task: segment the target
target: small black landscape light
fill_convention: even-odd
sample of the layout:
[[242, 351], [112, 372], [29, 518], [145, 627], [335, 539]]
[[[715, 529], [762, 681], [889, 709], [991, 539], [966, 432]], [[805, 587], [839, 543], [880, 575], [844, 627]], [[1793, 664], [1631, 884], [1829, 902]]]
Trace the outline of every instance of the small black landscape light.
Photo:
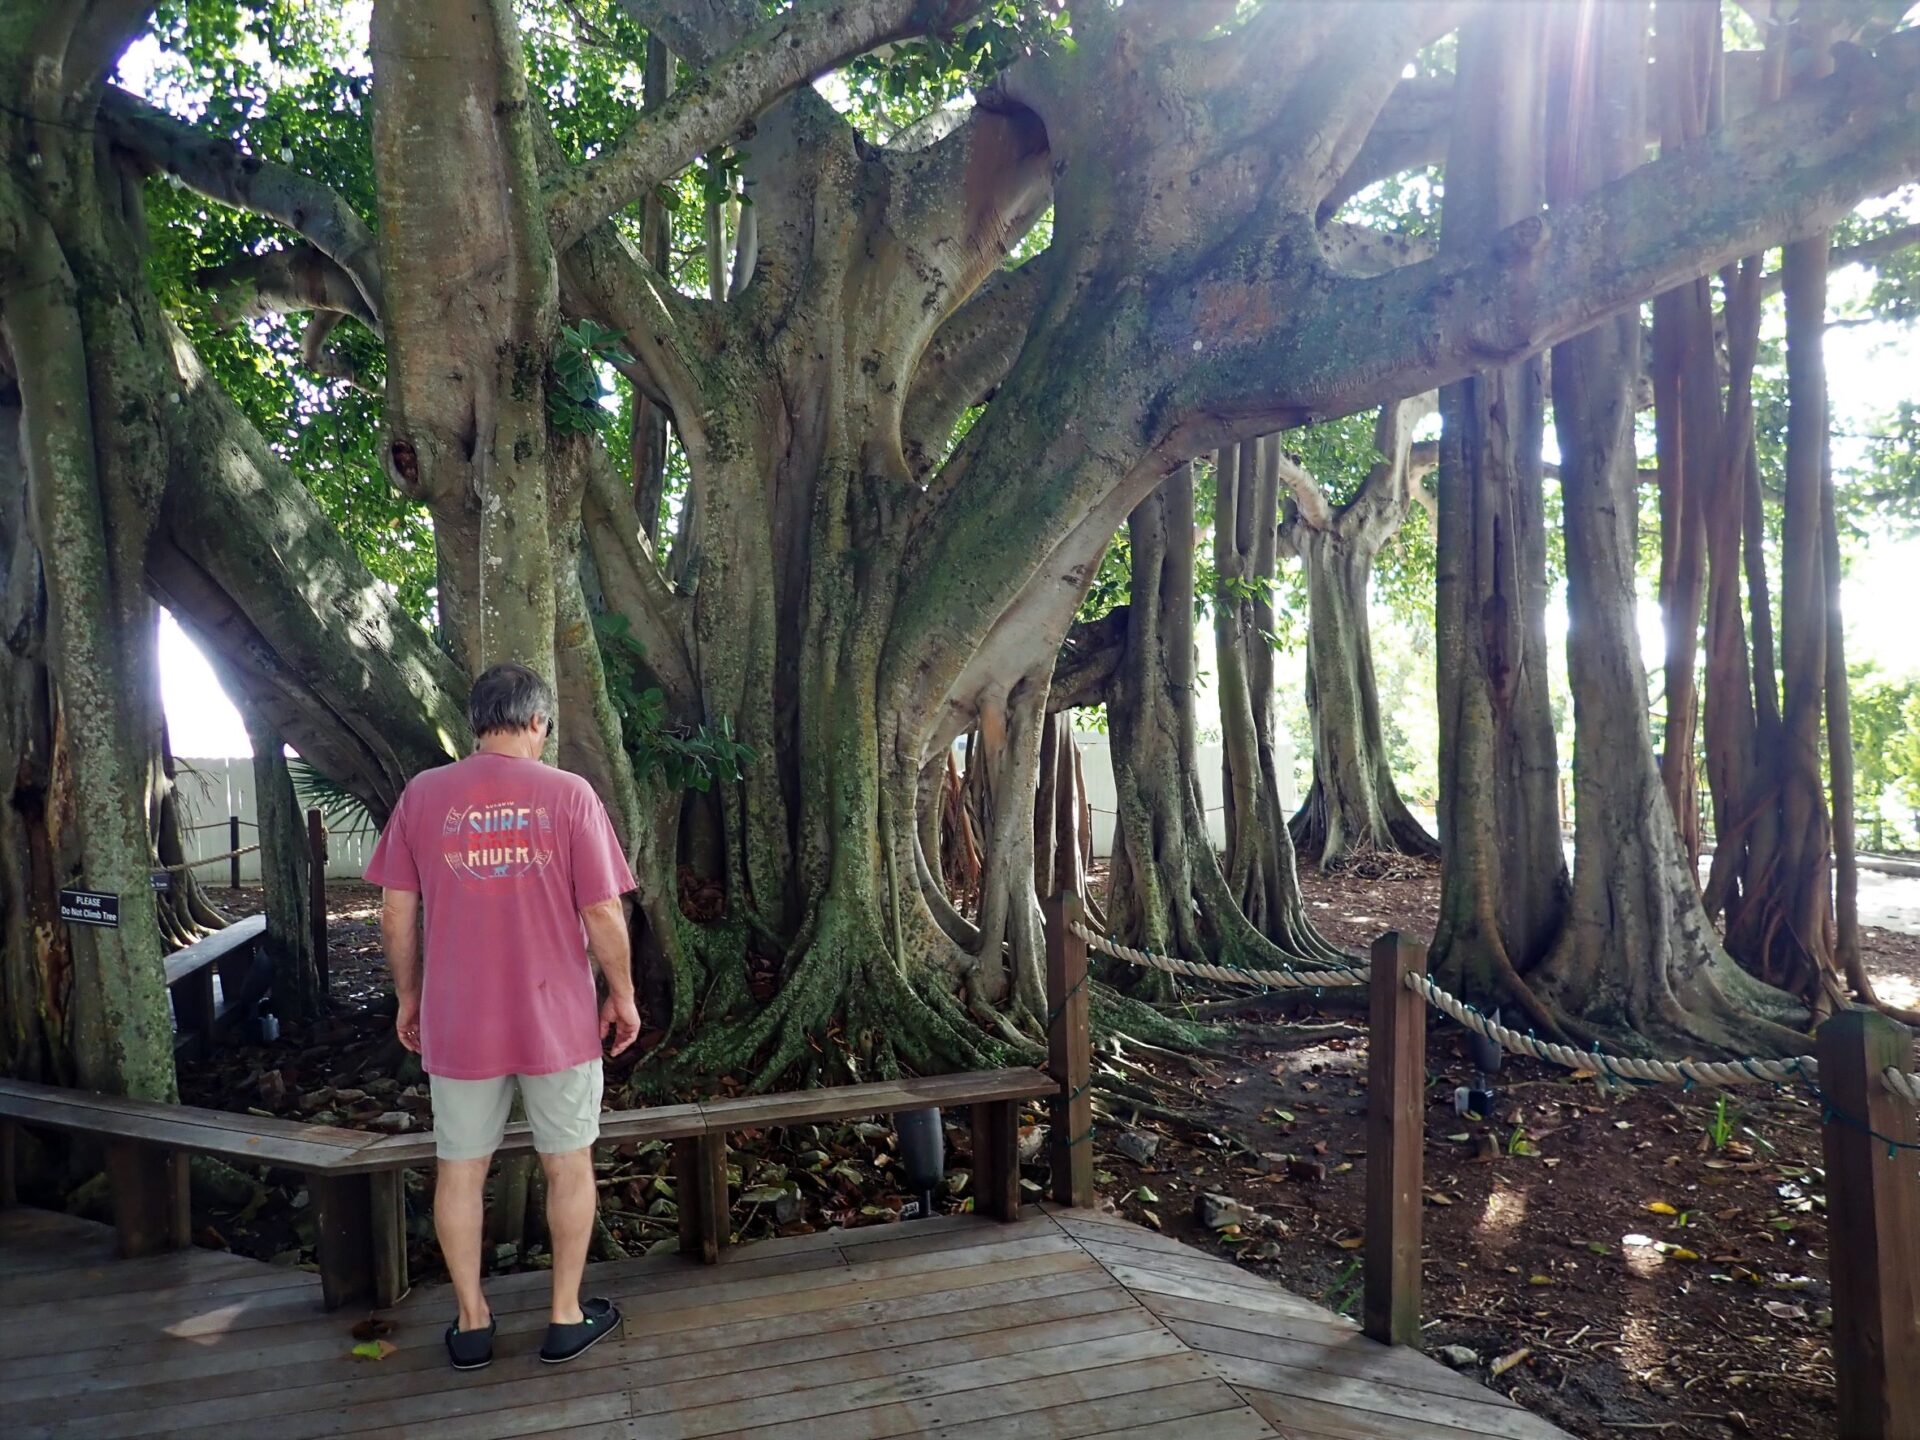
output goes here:
[[923, 1218], [935, 1213], [935, 1193], [944, 1179], [944, 1141], [939, 1108], [897, 1112], [895, 1122], [904, 1179], [915, 1198], [904, 1208], [902, 1218]]

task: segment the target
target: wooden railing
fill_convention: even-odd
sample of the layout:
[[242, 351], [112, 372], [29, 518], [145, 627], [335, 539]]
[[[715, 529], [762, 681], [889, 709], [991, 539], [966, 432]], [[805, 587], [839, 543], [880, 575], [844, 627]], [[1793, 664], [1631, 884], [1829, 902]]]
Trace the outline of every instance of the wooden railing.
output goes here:
[[[135, 1257], [189, 1242], [188, 1159], [194, 1154], [299, 1172], [306, 1180], [315, 1223], [318, 1268], [328, 1309], [351, 1303], [391, 1304], [408, 1289], [404, 1202], [404, 1172], [432, 1165], [435, 1141], [431, 1131], [394, 1136], [110, 1096], [0, 1079], [0, 1205], [15, 1203], [16, 1128], [38, 1127], [91, 1137], [103, 1144], [120, 1253]], [[935, 1108], [968, 1107], [972, 1128], [974, 1209], [1010, 1221], [1020, 1209], [1019, 1102], [1047, 1097], [1052, 1111], [1053, 1196], [1065, 1205], [1093, 1204], [1086, 949], [1065, 921], [1078, 917], [1078, 900], [1069, 895], [1048, 903], [1049, 1070], [1018, 1067], [610, 1112], [601, 1117], [600, 1144], [661, 1140], [674, 1144], [681, 1249], [712, 1264], [729, 1241], [726, 1137], [731, 1132]], [[533, 1141], [525, 1124], [510, 1125], [499, 1154], [529, 1153]], [[211, 966], [197, 955], [182, 965], [181, 983], [210, 986]]]
[[[1880, 1079], [1886, 1070], [1910, 1065], [1914, 1042], [1906, 1027], [1877, 1012], [1850, 1009], [1829, 1019], [1816, 1034], [1825, 1169], [1836, 1394], [1841, 1440], [1916, 1440], [1920, 1435], [1920, 1134], [1915, 1109]], [[1417, 1344], [1420, 1336], [1422, 1173], [1426, 1102], [1426, 1003], [1406, 977], [1426, 973], [1426, 944], [1392, 932], [1377, 939], [1371, 953], [1367, 1175], [1363, 1329], [1388, 1344]]]

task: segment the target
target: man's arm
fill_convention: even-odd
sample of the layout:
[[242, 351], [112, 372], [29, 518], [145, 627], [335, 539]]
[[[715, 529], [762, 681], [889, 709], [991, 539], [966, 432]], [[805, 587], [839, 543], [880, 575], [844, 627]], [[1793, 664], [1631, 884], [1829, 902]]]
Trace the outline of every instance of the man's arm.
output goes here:
[[616, 1057], [632, 1045], [639, 1034], [639, 1020], [631, 971], [630, 944], [623, 900], [618, 896], [586, 907], [580, 912], [585, 927], [591, 956], [607, 982], [608, 996], [599, 1013], [603, 1040], [611, 1033], [613, 1041], [609, 1054]]
[[396, 1019], [396, 1031], [405, 1048], [416, 1053], [420, 1052], [419, 1015], [421, 994], [418, 931], [420, 896], [416, 891], [387, 888], [382, 891], [381, 928], [385, 953], [393, 975], [399, 1004]]

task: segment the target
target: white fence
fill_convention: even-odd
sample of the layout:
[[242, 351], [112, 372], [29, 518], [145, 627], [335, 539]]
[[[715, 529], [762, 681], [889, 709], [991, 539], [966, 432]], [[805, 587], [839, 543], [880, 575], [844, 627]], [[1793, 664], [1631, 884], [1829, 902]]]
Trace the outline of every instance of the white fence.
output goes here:
[[[183, 823], [186, 859], [195, 860], [224, 855], [231, 849], [229, 822], [236, 815], [241, 821], [240, 846], [257, 846], [259, 839], [251, 757], [176, 759], [176, 793]], [[359, 879], [376, 838], [375, 833], [329, 833], [327, 875], [334, 879]], [[230, 861], [220, 860], [195, 869], [196, 877], [205, 885], [225, 886], [230, 876]], [[240, 857], [240, 876], [243, 884], [259, 883], [260, 873], [258, 850]]]
[[[1104, 733], [1076, 732], [1075, 739], [1081, 753], [1089, 806], [1092, 810], [1093, 854], [1103, 858], [1110, 857], [1115, 824], [1116, 790], [1113, 778], [1109, 739]], [[1209, 834], [1217, 849], [1225, 848], [1223, 760], [1222, 747], [1216, 743], [1202, 743], [1198, 751], [1198, 767]], [[1299, 804], [1293, 779], [1294, 757], [1288, 741], [1275, 737], [1275, 763], [1281, 791], [1280, 801], [1283, 814], [1290, 816]]]

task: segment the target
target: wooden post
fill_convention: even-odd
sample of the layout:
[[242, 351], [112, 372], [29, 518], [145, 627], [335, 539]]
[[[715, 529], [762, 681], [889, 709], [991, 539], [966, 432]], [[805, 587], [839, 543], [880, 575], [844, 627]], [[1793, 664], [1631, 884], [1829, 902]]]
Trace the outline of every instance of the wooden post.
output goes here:
[[1426, 973], [1426, 946], [1391, 931], [1373, 942], [1371, 958], [1363, 1332], [1386, 1344], [1416, 1344], [1420, 1335], [1421, 1221], [1425, 1083], [1425, 1003], [1405, 982], [1408, 975]]
[[176, 1018], [181, 1032], [193, 1036], [193, 1054], [203, 1063], [210, 1059], [214, 1045], [217, 1011], [214, 992], [215, 966], [206, 963], [183, 977], [171, 988]]
[[183, 1152], [130, 1139], [105, 1140], [106, 1167], [121, 1258], [137, 1258], [169, 1249], [185, 1248], [191, 1240], [187, 1155]]
[[9, 1118], [0, 1118], [0, 1209], [18, 1205], [17, 1168], [18, 1164], [19, 1128], [18, 1123]]
[[1816, 1034], [1819, 1079], [1830, 1114], [1823, 1127], [1838, 1422], [1839, 1440], [1911, 1440], [1920, 1435], [1920, 1153], [1910, 1147], [1920, 1143], [1920, 1126], [1914, 1107], [1889, 1089], [1880, 1075], [1889, 1067], [1907, 1070], [1913, 1059], [1913, 1039], [1906, 1027], [1876, 1011], [1848, 1010], [1829, 1019]]
[[1018, 1106], [1013, 1100], [972, 1104], [971, 1121], [974, 1167], [975, 1212], [1009, 1222], [1019, 1217]]
[[1060, 1093], [1049, 1098], [1052, 1195], [1059, 1205], [1088, 1208], [1095, 1204], [1092, 1144], [1093, 1115], [1089, 1089], [1090, 1065], [1089, 1000], [1086, 988], [1088, 957], [1086, 943], [1073, 927], [1081, 921], [1083, 906], [1078, 894], [1063, 890], [1043, 903], [1046, 930], [1049, 1019], [1049, 1071], [1060, 1086]]
[[[237, 816], [229, 816], [229, 852], [237, 852], [241, 847], [241, 819]], [[236, 853], [230, 853], [229, 859], [230, 871], [230, 887], [236, 889], [241, 885], [241, 857]]]
[[679, 1211], [681, 1253], [698, 1256], [705, 1264], [717, 1263], [719, 1250], [728, 1244], [730, 1212], [726, 1170], [726, 1148], [723, 1134], [681, 1138], [674, 1142], [677, 1202]]
[[377, 1304], [373, 1186], [371, 1174], [328, 1174], [309, 1171], [306, 1176], [315, 1226], [317, 1255], [325, 1309], [332, 1310], [351, 1304]]
[[307, 813], [309, 859], [309, 889], [311, 933], [321, 996], [324, 1004], [329, 992], [328, 920], [326, 896], [327, 834], [321, 810], [311, 807]]
[[405, 1170], [373, 1172], [370, 1178], [373, 1303], [381, 1309], [395, 1304], [410, 1291], [405, 1222]]

